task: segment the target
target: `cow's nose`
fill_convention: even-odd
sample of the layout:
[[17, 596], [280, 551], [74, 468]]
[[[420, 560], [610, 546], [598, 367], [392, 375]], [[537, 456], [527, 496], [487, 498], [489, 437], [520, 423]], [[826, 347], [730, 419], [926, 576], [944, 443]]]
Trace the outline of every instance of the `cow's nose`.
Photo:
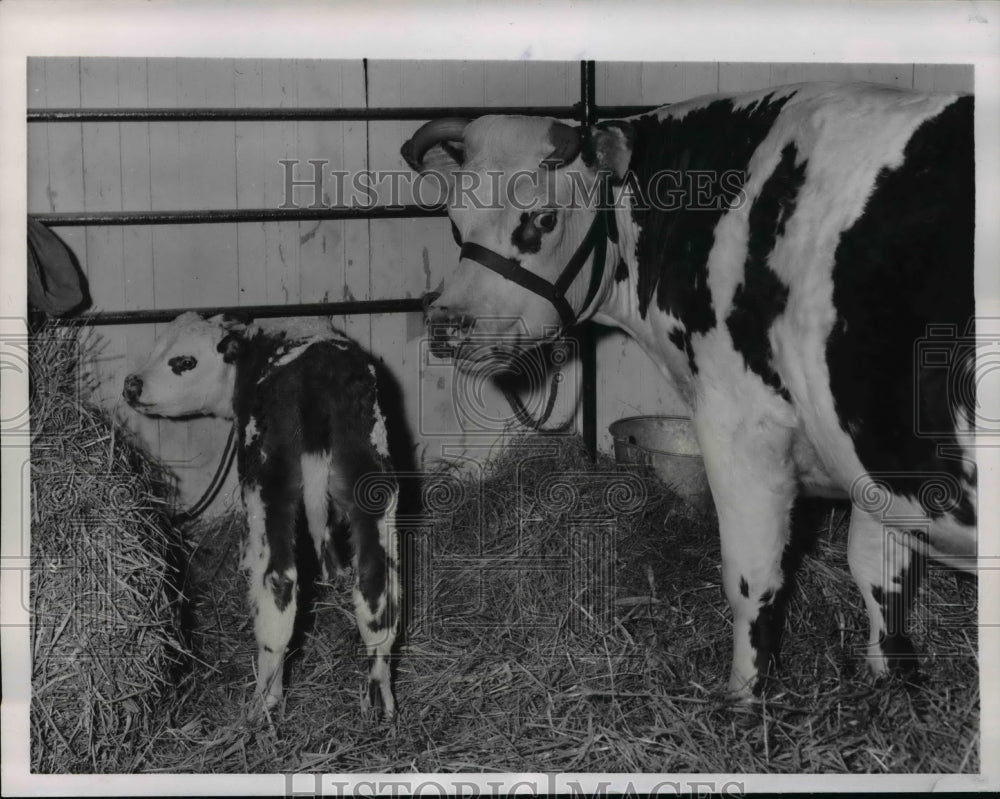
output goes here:
[[137, 375], [132, 374], [127, 376], [124, 381], [123, 396], [130, 405], [134, 405], [138, 399], [142, 391], [143, 385], [142, 379]]
[[438, 357], [449, 357], [454, 354], [455, 350], [469, 335], [474, 322], [474, 318], [458, 312], [447, 306], [432, 306], [427, 309], [425, 319], [430, 336], [430, 343], [431, 352]]
[[427, 307], [425, 315], [426, 322], [435, 335], [463, 335], [469, 332], [475, 322], [474, 318], [451, 308], [447, 306], [432, 306]]

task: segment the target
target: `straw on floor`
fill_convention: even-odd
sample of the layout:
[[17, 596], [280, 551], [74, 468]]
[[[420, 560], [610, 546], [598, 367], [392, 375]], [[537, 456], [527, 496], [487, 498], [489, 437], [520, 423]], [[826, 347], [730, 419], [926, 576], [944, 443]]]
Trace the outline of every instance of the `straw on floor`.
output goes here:
[[237, 559], [245, 525], [238, 511], [194, 526], [188, 532], [194, 550], [184, 589], [193, 602], [195, 671], [180, 684], [169, 718], [154, 736], [143, 767], [147, 770], [198, 772], [437, 772], [448, 771], [779, 772], [973, 772], [979, 768], [979, 717], [975, 582], [932, 568], [919, 599], [913, 628], [928, 682], [916, 691], [893, 679], [872, 680], [861, 663], [866, 620], [845, 564], [846, 514], [840, 505], [814, 506], [809, 532], [818, 542], [800, 570], [797, 593], [791, 605], [781, 673], [762, 703], [732, 706], [723, 692], [729, 662], [730, 620], [721, 587], [716, 520], [684, 505], [647, 471], [624, 471], [604, 457], [591, 465], [576, 438], [520, 436], [483, 464], [478, 475], [441, 470], [425, 479], [425, 517], [404, 525], [410, 632], [400, 653], [396, 684], [400, 714], [392, 727], [360, 712], [365, 664], [352, 618], [348, 578], [321, 588], [287, 673], [285, 702], [271, 717], [252, 719], [254, 638]]

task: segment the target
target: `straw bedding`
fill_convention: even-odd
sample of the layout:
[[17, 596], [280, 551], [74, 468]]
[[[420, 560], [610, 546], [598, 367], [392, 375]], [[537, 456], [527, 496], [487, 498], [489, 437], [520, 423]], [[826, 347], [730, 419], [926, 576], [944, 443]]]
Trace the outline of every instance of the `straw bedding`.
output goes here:
[[729, 613], [720, 585], [719, 547], [715, 517], [683, 503], [646, 470], [619, 468], [604, 456], [591, 465], [574, 437], [515, 436], [471, 474], [439, 469], [422, 480], [422, 516], [401, 520], [408, 632], [400, 650], [395, 684], [400, 713], [392, 727], [360, 710], [366, 670], [352, 615], [348, 576], [318, 587], [292, 644], [283, 705], [265, 717], [254, 715], [254, 639], [239, 556], [246, 524], [239, 509], [188, 526], [184, 572], [186, 669], [180, 674], [170, 598], [172, 534], [164, 515], [163, 475], [102, 413], [79, 401], [79, 373], [70, 358], [76, 339], [49, 335], [34, 344], [32, 512], [33, 767], [38, 771], [283, 772], [609, 771], [614, 772], [973, 772], [979, 769], [979, 709], [975, 582], [933, 568], [919, 597], [914, 629], [928, 681], [921, 690], [866, 675], [860, 657], [867, 622], [846, 568], [846, 509], [832, 504], [806, 506], [797, 526], [811, 542], [789, 613], [782, 671], [762, 703], [733, 707], [722, 692], [731, 653]]
[[177, 532], [168, 523], [166, 512], [169, 489], [165, 474], [107, 413], [89, 402], [90, 388], [81, 365], [97, 346], [92, 336], [76, 328], [47, 327], [30, 338], [31, 492], [31, 766], [35, 772], [113, 772], [141, 770], [150, 732], [168, 710], [171, 671], [182, 659], [175, 631], [175, 589]]
[[443, 471], [427, 476], [423, 490], [426, 517], [404, 526], [409, 633], [400, 654], [396, 683], [401, 716], [392, 728], [359, 712], [365, 665], [354, 626], [347, 577], [321, 588], [289, 669], [285, 704], [271, 719], [251, 719], [254, 645], [242, 579], [235, 568], [244, 526], [238, 511], [189, 530], [195, 550], [186, 584], [196, 610], [193, 643], [199, 667], [181, 689], [175, 726], [165, 730], [154, 747], [158, 769], [202, 772], [313, 771], [330, 772], [558, 771], [755, 772], [975, 772], [979, 766], [975, 583], [935, 569], [919, 599], [914, 629], [929, 680], [924, 690], [910, 691], [898, 681], [870, 679], [859, 660], [867, 622], [845, 566], [846, 512], [840, 506], [818, 505], [799, 524], [818, 542], [803, 566], [786, 639], [784, 670], [763, 704], [733, 707], [720, 690], [727, 676], [730, 645], [729, 614], [721, 589], [716, 520], [682, 503], [647, 471], [624, 472], [605, 457], [590, 465], [576, 439], [516, 437], [472, 476]]

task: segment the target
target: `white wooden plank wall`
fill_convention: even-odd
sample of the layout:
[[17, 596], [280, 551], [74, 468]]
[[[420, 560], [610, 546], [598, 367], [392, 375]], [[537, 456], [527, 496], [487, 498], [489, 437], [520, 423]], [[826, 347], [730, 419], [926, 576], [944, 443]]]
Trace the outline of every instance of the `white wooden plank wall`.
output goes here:
[[[89, 281], [95, 309], [133, 309], [416, 297], [437, 287], [455, 265], [457, 255], [446, 219], [178, 226], [60, 228], [56, 230], [77, 255]], [[28, 203], [31, 212], [277, 208], [284, 200], [284, 174], [279, 159], [299, 159], [298, 181], [311, 177], [310, 159], [327, 160], [325, 170], [406, 170], [398, 149], [420, 122], [250, 122], [33, 124], [28, 126]], [[578, 62], [372, 61], [366, 71], [360, 61], [185, 59], [45, 58], [28, 60], [28, 107], [330, 106], [335, 107], [570, 105], [580, 99]], [[439, 362], [426, 359], [420, 314], [350, 315], [336, 320], [345, 331], [382, 358], [399, 380], [421, 462], [493, 445], [506, 404], [496, 391], [476, 392]], [[601, 63], [596, 71], [598, 104], [662, 104], [709, 92], [747, 90], [796, 81], [858, 79], [936, 90], [972, 90], [972, 69], [964, 66], [682, 63]], [[155, 422], [131, 412], [118, 400], [123, 377], [148, 353], [160, 325], [102, 327], [105, 345], [95, 366], [101, 380], [99, 394], [179, 476], [182, 500], [191, 501], [208, 485], [229, 426], [219, 421]], [[611, 448], [606, 425], [627, 414], [684, 412], [675, 395], [639, 348], [618, 332], [604, 331], [598, 344], [598, 428], [602, 450]], [[573, 363], [552, 419], [571, 414], [579, 366]], [[335, 185], [327, 179], [325, 202], [339, 204], [353, 198], [333, 196]], [[312, 202], [311, 188], [298, 188], [294, 199], [302, 206]], [[406, 185], [399, 202], [412, 201]], [[231, 475], [222, 503], [235, 484]]]

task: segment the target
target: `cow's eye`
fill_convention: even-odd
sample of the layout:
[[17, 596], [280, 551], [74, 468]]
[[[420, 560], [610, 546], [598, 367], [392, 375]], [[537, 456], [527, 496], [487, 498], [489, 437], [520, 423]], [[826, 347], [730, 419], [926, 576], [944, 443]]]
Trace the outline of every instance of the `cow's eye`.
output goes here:
[[168, 364], [174, 373], [179, 375], [187, 371], [193, 370], [197, 365], [197, 360], [192, 356], [176, 356], [168, 360]]
[[557, 220], [555, 212], [551, 211], [544, 211], [535, 216], [534, 222], [537, 227], [547, 232], [551, 231], [555, 228]]

